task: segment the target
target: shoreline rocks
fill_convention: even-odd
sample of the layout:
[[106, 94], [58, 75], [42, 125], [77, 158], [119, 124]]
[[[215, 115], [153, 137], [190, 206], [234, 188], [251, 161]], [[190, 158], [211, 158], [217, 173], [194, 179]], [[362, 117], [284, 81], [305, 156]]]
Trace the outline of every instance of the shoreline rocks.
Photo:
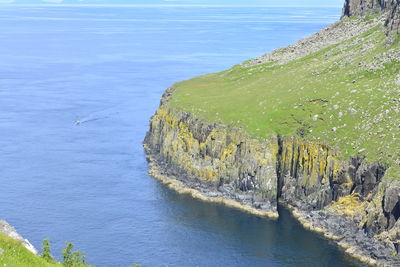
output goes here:
[[[400, 266], [400, 258], [393, 256], [394, 246], [386, 239], [379, 240], [369, 237], [356, 223], [345, 216], [328, 210], [315, 210], [301, 209], [289, 204], [284, 201], [279, 201], [281, 205], [287, 207], [295, 218], [307, 229], [320, 234], [325, 238], [333, 241], [349, 255], [362, 262], [372, 266]], [[199, 181], [195, 182], [178, 177], [174, 175], [174, 171], [168, 170], [166, 163], [160, 163], [157, 155], [151, 154], [151, 150], [145, 146], [150, 167], [149, 174], [178, 193], [183, 194], [187, 194], [197, 199], [208, 202], [216, 203], [240, 210], [254, 215], [271, 219], [277, 219], [279, 215], [274, 212], [270, 212], [268, 208], [264, 208], [261, 206], [254, 206], [250, 195], [242, 194], [235, 194], [235, 191], [231, 189], [226, 190], [220, 189], [216, 190], [205, 185]], [[301, 203], [306, 207], [307, 203]]]
[[149, 163], [149, 174], [170, 188], [178, 193], [190, 195], [192, 197], [203, 201], [221, 204], [233, 208], [261, 217], [265, 217], [271, 219], [278, 219], [278, 213], [271, 210], [267, 203], [260, 199], [260, 202], [253, 206], [252, 196], [247, 194], [237, 194], [230, 188], [220, 188], [217, 190], [210, 188], [199, 182], [195, 182], [188, 180], [181, 179], [174, 175], [172, 170], [168, 170], [164, 164], [159, 162], [156, 155], [151, 154], [151, 152], [145, 145], [145, 149], [147, 153], [147, 159]]
[[[281, 204], [289, 209], [294, 217], [301, 223], [304, 228], [320, 234], [325, 238], [333, 241], [349, 255], [358, 260], [369, 265], [386, 267], [393, 266], [400, 266], [400, 258], [393, 255], [395, 249], [391, 243], [386, 239], [377, 240], [368, 236], [356, 223], [345, 216], [324, 210], [304, 210], [291, 205], [284, 201], [280, 201]], [[178, 193], [190, 195], [191, 197], [208, 202], [216, 203], [240, 210], [254, 215], [271, 219], [277, 219], [279, 215], [277, 212], [271, 212], [268, 207], [258, 206], [254, 206], [251, 195], [241, 194], [235, 194], [235, 190], [229, 189], [226, 191], [222, 189], [217, 190], [208, 187], [201, 183], [183, 179], [172, 174], [173, 172], [164, 169], [167, 165], [157, 162], [157, 155], [152, 155], [150, 150], [146, 147], [148, 161], [150, 166], [149, 174]]]

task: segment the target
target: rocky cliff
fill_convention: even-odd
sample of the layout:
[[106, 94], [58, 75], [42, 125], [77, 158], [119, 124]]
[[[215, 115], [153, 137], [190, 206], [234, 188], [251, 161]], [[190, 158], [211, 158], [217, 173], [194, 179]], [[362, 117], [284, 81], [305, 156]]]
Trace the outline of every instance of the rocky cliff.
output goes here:
[[[278, 201], [296, 209], [296, 214], [312, 229], [320, 229], [328, 237], [341, 241], [343, 246], [350, 250], [352, 254], [367, 262], [374, 263], [378, 262], [392, 264], [398, 258], [392, 257], [398, 247], [398, 238], [400, 234], [400, 205], [400, 182], [388, 183], [382, 181], [386, 167], [377, 163], [371, 164], [358, 157], [347, 160], [341, 160], [338, 152], [321, 142], [308, 142], [295, 138], [285, 138], [273, 135], [268, 141], [249, 137], [243, 130], [216, 124], [208, 124], [194, 118], [190, 114], [174, 110], [162, 105], [151, 121], [151, 127], [145, 139], [145, 147], [151, 159], [163, 169], [164, 174], [175, 177], [191, 188], [197, 189], [208, 197], [223, 197], [265, 212], [272, 217], [277, 214], [277, 205]], [[381, 241], [375, 240], [378, 235]]]
[[253, 139], [239, 129], [231, 128], [221, 125], [204, 123], [187, 113], [182, 113], [162, 106], [152, 118], [150, 129], [145, 140], [146, 148], [169, 173], [192, 185], [200, 182], [199, 186], [203, 185], [202, 192], [205, 188], [209, 196], [226, 197], [268, 212], [272, 217], [277, 216], [277, 206], [278, 182], [276, 170], [277, 143], [272, 141]]
[[343, 9], [343, 16], [363, 16], [369, 14], [384, 12], [385, 12], [392, 9], [398, 2], [397, 0], [346, 0]]
[[386, 17], [386, 23], [385, 23], [388, 28], [387, 34], [393, 39], [393, 32], [400, 33], [400, 1], [396, 0], [346, 0], [343, 9], [342, 17], [361, 16], [370, 15], [376, 13], [384, 13]]
[[398, 1], [393, 1], [393, 5], [391, 9], [389, 9], [389, 12], [386, 24], [388, 28], [388, 32], [391, 33], [395, 32], [395, 33], [399, 34], [400, 32], [400, 2]]
[[[396, 158], [398, 154], [397, 132], [383, 134], [383, 128], [398, 131], [391, 126], [399, 120], [398, 97], [399, 93], [396, 81], [381, 83], [384, 72], [392, 79], [398, 77], [399, 47], [384, 48], [385, 33], [398, 29], [398, 1], [356, 1], [348, 0], [345, 5], [343, 16], [364, 16], [370, 12], [383, 13], [385, 17], [362, 18], [354, 20], [345, 19], [302, 41], [295, 45], [275, 51], [225, 72], [172, 87], [163, 96], [160, 107], [152, 118], [149, 131], [144, 142], [155, 176], [162, 175], [179, 181], [181, 187], [194, 189], [210, 200], [223, 198], [245, 206], [247, 210], [272, 217], [278, 217], [277, 207], [279, 203], [290, 207], [297, 218], [307, 227], [333, 239], [350, 254], [367, 263], [383, 266], [400, 266], [399, 250], [400, 246], [400, 181], [397, 167], [400, 163]], [[297, 86], [300, 94], [295, 95], [294, 100], [305, 94], [304, 85], [289, 85], [289, 89], [284, 95], [274, 94], [274, 102], [280, 102], [280, 111], [277, 124], [272, 124], [264, 109], [259, 120], [278, 129], [293, 120], [297, 128], [293, 134], [283, 134], [266, 128], [267, 136], [257, 136], [258, 127], [253, 132], [238, 125], [222, 123], [218, 119], [204, 119], [202, 105], [198, 113], [185, 110], [181, 100], [189, 95], [201, 92], [200, 96], [191, 96], [191, 110], [197, 101], [205, 101], [204, 86], [219, 86], [228, 88], [224, 99], [230, 103], [238, 99], [236, 94], [228, 95], [247, 78], [250, 85], [245, 87], [243, 97], [247, 97], [249, 92], [258, 92], [257, 100], [278, 86], [281, 93], [285, 85], [272, 83], [265, 88], [267, 74], [273, 72], [275, 77], [280, 71], [294, 73], [300, 69], [307, 70], [297, 78], [306, 77], [305, 81], [312, 84], [312, 99], [293, 106], [283, 106], [282, 101], [287, 99]], [[386, 92], [385, 96], [377, 100], [377, 108], [361, 111], [361, 120], [366, 121], [373, 116], [375, 125], [379, 125], [379, 135], [371, 132], [372, 125], [355, 126], [346, 132], [347, 123], [354, 123], [354, 116], [358, 111], [354, 109], [355, 101], [361, 98], [360, 94], [351, 95], [362, 90], [366, 87], [367, 103], [361, 102], [360, 108], [373, 106], [371, 99], [377, 92]], [[342, 122], [343, 113], [336, 104], [326, 112], [329, 100], [335, 103], [338, 91], [328, 98], [332, 89], [323, 90], [327, 85], [326, 81], [333, 77], [335, 86], [352, 88], [346, 94], [347, 98], [353, 97], [348, 110], [349, 121]], [[379, 152], [379, 156], [374, 156], [375, 149], [368, 148], [369, 154], [364, 154], [365, 148], [352, 153], [343, 153], [349, 149], [354, 149], [362, 137], [370, 142], [377, 135], [376, 140], [386, 149]], [[317, 128], [329, 130], [328, 137], [342, 139], [346, 144], [340, 149], [340, 143], [310, 135]], [[310, 114], [308, 120], [296, 117], [295, 113], [314, 109], [317, 104], [321, 115]], [[231, 119], [234, 114], [237, 121], [240, 114], [232, 113], [229, 106], [219, 110]], [[260, 71], [261, 91], [255, 91], [256, 78], [252, 74]], [[315, 66], [316, 62], [328, 62], [331, 58], [334, 64], [328, 64], [326, 70]], [[356, 129], [367, 129], [366, 136], [351, 136]], [[384, 101], [390, 101], [383, 112], [374, 114]], [[366, 55], [372, 57], [371, 68], [365, 69]], [[378, 59], [383, 62], [381, 70], [376, 68]], [[266, 100], [252, 104], [261, 107]], [[177, 90], [181, 90], [182, 98], [178, 98]], [[285, 110], [292, 110], [287, 118]], [[212, 116], [221, 114], [213, 110]], [[331, 127], [339, 122], [341, 127]], [[392, 41], [398, 35], [392, 33]], [[258, 110], [252, 116], [259, 116]], [[363, 85], [355, 88], [356, 83]], [[274, 107], [272, 102], [268, 108]]]

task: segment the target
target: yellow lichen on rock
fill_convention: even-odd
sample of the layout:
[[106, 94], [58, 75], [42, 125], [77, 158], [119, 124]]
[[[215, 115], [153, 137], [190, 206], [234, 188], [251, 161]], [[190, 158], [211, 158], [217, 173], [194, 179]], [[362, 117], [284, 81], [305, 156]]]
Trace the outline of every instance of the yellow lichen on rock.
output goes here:
[[197, 190], [189, 188], [182, 182], [177, 179], [177, 177], [163, 175], [156, 162], [151, 156], [147, 156], [150, 161], [150, 168], [149, 173], [158, 180], [169, 187], [171, 189], [181, 194], [186, 194], [190, 195], [194, 198], [204, 201], [218, 203], [230, 207], [244, 211], [258, 216], [273, 219], [277, 219], [279, 215], [275, 212], [261, 211], [250, 206], [246, 205], [242, 205], [235, 201], [219, 197], [210, 197], [205, 195]]
[[301, 184], [307, 187], [312, 187], [321, 184], [329, 183], [329, 177], [333, 177], [338, 174], [339, 164], [339, 158], [335, 151], [330, 149], [325, 143], [319, 142], [309, 142], [300, 140], [296, 138], [285, 138], [282, 143], [282, 154], [281, 158], [282, 164], [282, 168], [294, 176], [294, 173], [301, 174], [302, 179]]
[[[154, 147], [159, 149], [160, 154], [164, 156], [170, 164], [177, 166], [190, 175], [206, 182], [216, 182], [221, 179], [232, 179], [235, 172], [238, 177], [240, 171], [248, 170], [248, 173], [256, 175], [255, 179], [260, 179], [259, 184], [265, 184], [262, 179], [272, 179], [273, 176], [269, 177], [264, 173], [274, 174], [273, 167], [274, 162], [269, 143], [253, 139], [247, 136], [241, 131], [237, 129], [233, 129], [229, 130], [220, 126], [203, 125], [187, 114], [176, 111], [166, 107], [161, 107], [152, 118], [151, 123], [151, 134], [149, 142]], [[241, 162], [236, 162], [235, 155], [238, 153], [244, 160]], [[267, 185], [271, 186], [271, 181]]]
[[[268, 139], [255, 138], [248, 135], [245, 130], [216, 124], [208, 124], [196, 118], [191, 114], [161, 106], [150, 122], [151, 128], [145, 139], [145, 147], [156, 163], [166, 170], [165, 175], [154, 171], [150, 173], [174, 190], [203, 200], [216, 202], [242, 209], [257, 214], [277, 217], [277, 200], [294, 207], [311, 211], [320, 210], [327, 215], [342, 216], [358, 224], [359, 228], [370, 229], [375, 233], [380, 233], [377, 238], [389, 240], [393, 244], [400, 240], [400, 221], [393, 225], [397, 220], [396, 206], [397, 197], [400, 193], [400, 185], [387, 185], [381, 180], [385, 172], [385, 166], [366, 162], [360, 157], [353, 157], [346, 161], [342, 159], [338, 151], [321, 142], [312, 142], [295, 137], [272, 136]], [[344, 238], [339, 231], [327, 231], [324, 225], [313, 222], [303, 213], [295, 214], [306, 228], [322, 233], [325, 237], [337, 240]], [[351, 254], [365, 261], [371, 260], [354, 247], [342, 240], [341, 245]], [[384, 231], [390, 226], [391, 231]]]
[[[190, 114], [178, 111], [166, 106], [161, 106], [151, 121], [151, 127], [147, 142], [170, 166], [182, 170], [190, 177], [209, 183], [220, 184], [224, 181], [245, 192], [257, 190], [275, 202], [278, 194], [283, 193], [285, 200], [305, 199], [317, 208], [322, 208], [329, 204], [334, 198], [349, 194], [353, 186], [353, 181], [348, 172], [343, 169], [344, 164], [336, 150], [332, 149], [323, 142], [311, 142], [294, 137], [273, 137], [269, 140], [250, 137], [241, 129], [233, 129], [222, 125], [210, 124], [205, 123], [195, 118]], [[335, 184], [336, 193], [332, 193], [331, 183]], [[278, 188], [278, 174], [281, 179], [281, 188]]]
[[346, 196], [341, 197], [336, 201], [332, 203], [330, 207], [326, 208], [333, 210], [336, 214], [340, 214], [352, 217], [358, 216], [362, 216], [364, 213], [365, 208], [368, 202], [362, 201], [361, 202], [360, 195], [356, 193], [353, 193], [353, 194]]

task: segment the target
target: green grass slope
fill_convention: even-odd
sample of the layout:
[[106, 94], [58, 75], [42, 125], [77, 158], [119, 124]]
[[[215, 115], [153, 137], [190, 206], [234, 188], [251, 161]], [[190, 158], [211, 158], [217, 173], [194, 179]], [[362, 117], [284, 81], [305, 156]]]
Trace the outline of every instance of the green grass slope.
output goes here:
[[[343, 157], [358, 155], [365, 156], [368, 161], [379, 161], [392, 167], [388, 174], [397, 177], [399, 168], [400, 149], [400, 46], [398, 40], [390, 46], [386, 44], [385, 30], [382, 24], [378, 25], [358, 35], [310, 54], [282, 64], [271, 62], [255, 65], [241, 64], [223, 72], [206, 75], [178, 83], [173, 88], [172, 96], [168, 104], [172, 108], [188, 112], [210, 123], [220, 123], [236, 127], [242, 127], [253, 136], [265, 138], [277, 134], [284, 136], [299, 136], [305, 140], [326, 142], [332, 147], [339, 148]], [[358, 20], [361, 25], [366, 20]]]
[[17, 241], [9, 237], [5, 233], [0, 233], [0, 248], [4, 250], [4, 253], [0, 255], [0, 266], [19, 267], [51, 267], [56, 266], [60, 267], [64, 265], [58, 263], [49, 263], [39, 256], [35, 255], [29, 251]]
[[[62, 264], [57, 262], [50, 263], [48, 262], [40, 256], [32, 253], [28, 250], [19, 242], [11, 238], [5, 234], [0, 232], [0, 248], [5, 251], [0, 255], [0, 266], [3, 267], [66, 267]], [[75, 263], [74, 267], [88, 267], [88, 265], [78, 264], [77, 266]]]

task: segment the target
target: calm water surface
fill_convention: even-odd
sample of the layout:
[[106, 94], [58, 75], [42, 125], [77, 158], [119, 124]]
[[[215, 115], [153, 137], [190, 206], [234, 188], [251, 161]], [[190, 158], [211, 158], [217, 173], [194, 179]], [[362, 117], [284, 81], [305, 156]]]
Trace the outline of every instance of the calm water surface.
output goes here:
[[[148, 121], [158, 105], [161, 94], [171, 83], [205, 73], [218, 71], [277, 47], [289, 44], [318, 30], [337, 19], [341, 10], [334, 8], [254, 8], [124, 7], [26, 7], [12, 8], [2, 6], [0, 12], [0, 217], [5, 218], [36, 246], [40, 248], [42, 239], [49, 237], [57, 256], [66, 241], [70, 241], [87, 253], [89, 262], [101, 266], [127, 266], [138, 262], [145, 266], [250, 266], [357, 266], [329, 242], [305, 230], [283, 209], [280, 221], [275, 222], [251, 216], [231, 209], [197, 201], [171, 192], [147, 174], [147, 165], [141, 144], [148, 126]], [[83, 122], [79, 127], [73, 123], [77, 120]]]

